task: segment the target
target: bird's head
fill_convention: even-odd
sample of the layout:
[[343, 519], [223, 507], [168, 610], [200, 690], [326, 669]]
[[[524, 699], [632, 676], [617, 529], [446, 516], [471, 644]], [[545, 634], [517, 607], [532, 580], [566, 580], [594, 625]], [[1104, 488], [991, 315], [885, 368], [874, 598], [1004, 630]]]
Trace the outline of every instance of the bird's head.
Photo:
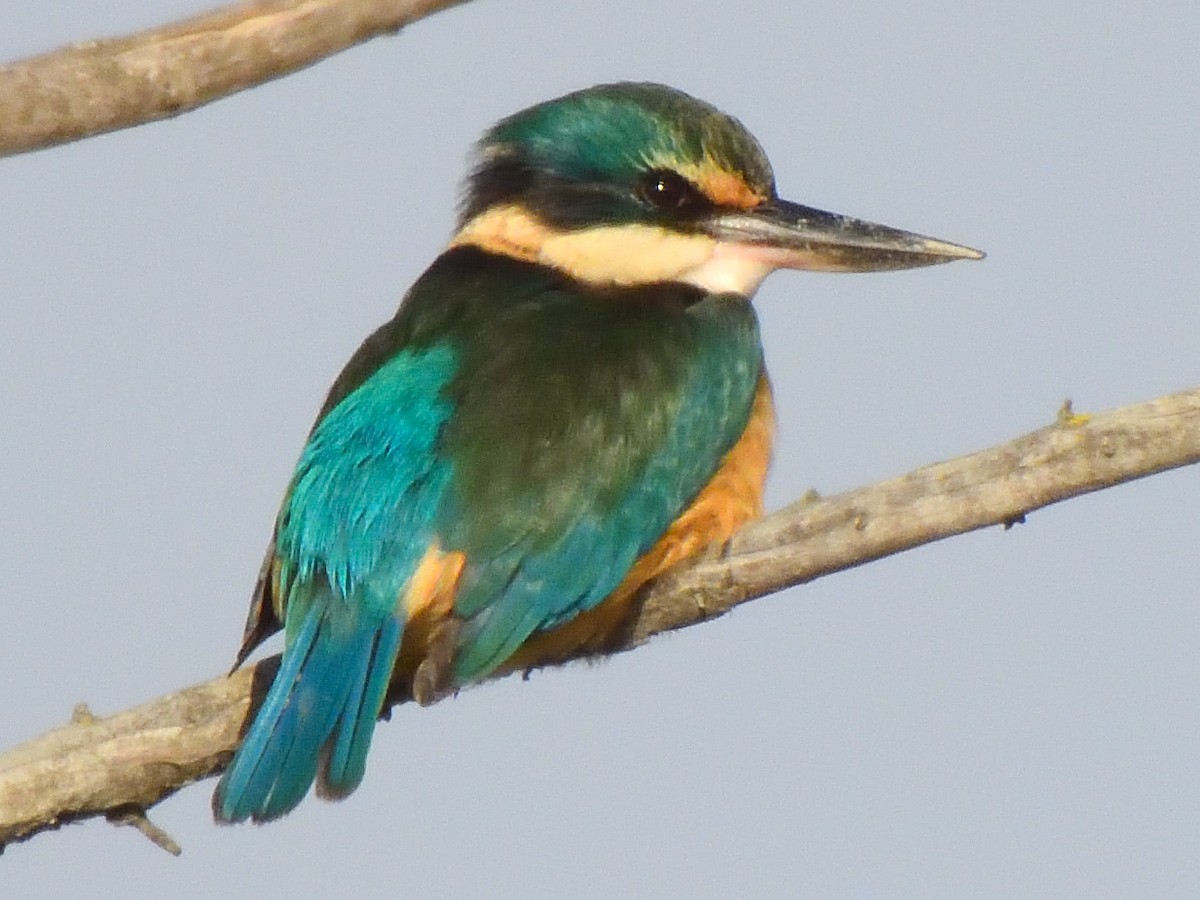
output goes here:
[[469, 180], [456, 245], [469, 244], [552, 267], [593, 285], [633, 285], [677, 280], [710, 291], [752, 295], [765, 276], [779, 267], [824, 271], [866, 271], [908, 268], [983, 256], [973, 249], [788, 202], [777, 197], [771, 166], [759, 143], [737, 120], [680, 91], [657, 84], [621, 83], [592, 87], [534, 106], [501, 121], [488, 131], [479, 144], [477, 164]]

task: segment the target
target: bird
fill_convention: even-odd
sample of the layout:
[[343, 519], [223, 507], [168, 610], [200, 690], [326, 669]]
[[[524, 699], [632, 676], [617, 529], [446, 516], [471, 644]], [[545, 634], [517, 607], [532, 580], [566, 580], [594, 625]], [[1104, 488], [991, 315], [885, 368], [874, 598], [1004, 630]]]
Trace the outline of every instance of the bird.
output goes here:
[[343, 799], [361, 784], [376, 721], [397, 701], [428, 704], [488, 678], [614, 650], [628, 626], [639, 589], [673, 564], [726, 545], [738, 528], [761, 513], [775, 417], [752, 298], [765, 277], [777, 269], [854, 272], [911, 268], [983, 256], [975, 249], [782, 200], [766, 152], [741, 122], [677, 88], [625, 81], [579, 90], [512, 114], [484, 132], [466, 181], [456, 233], [407, 293], [393, 318], [368, 337], [332, 384], [285, 491], [234, 668], [274, 632], [284, 630], [283, 660], [213, 795], [217, 822], [272, 821], [294, 809], [313, 786], [324, 799]]

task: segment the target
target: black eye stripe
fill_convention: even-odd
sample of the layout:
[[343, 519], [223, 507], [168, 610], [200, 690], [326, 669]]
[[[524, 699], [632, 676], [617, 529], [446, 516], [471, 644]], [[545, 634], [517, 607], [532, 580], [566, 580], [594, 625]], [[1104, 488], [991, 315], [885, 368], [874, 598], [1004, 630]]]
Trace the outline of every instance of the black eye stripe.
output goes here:
[[712, 204], [701, 192], [684, 177], [670, 170], [655, 170], [645, 174], [638, 183], [636, 193], [641, 200], [661, 211], [677, 215], [694, 213], [709, 208]]

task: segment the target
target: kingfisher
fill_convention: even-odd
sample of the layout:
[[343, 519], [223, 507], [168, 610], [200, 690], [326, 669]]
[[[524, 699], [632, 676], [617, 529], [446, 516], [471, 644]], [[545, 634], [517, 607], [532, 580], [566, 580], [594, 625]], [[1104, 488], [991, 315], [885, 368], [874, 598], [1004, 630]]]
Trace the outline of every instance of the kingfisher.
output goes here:
[[629, 624], [640, 588], [670, 566], [728, 542], [740, 526], [761, 514], [775, 418], [752, 299], [764, 277], [779, 268], [847, 272], [903, 269], [983, 256], [974, 249], [782, 200], [764, 151], [742, 123], [682, 91], [651, 83], [615, 83], [570, 93], [502, 119], [479, 142], [454, 238], [407, 293], [394, 317], [366, 339], [334, 382], [307, 439], [279, 510], [236, 664], [280, 628], [286, 640], [277, 674], [213, 796], [214, 818], [223, 823], [274, 820], [295, 808], [312, 786], [326, 799], [344, 798], [361, 783], [375, 723], [395, 701], [430, 703], [487, 678], [614, 650]]

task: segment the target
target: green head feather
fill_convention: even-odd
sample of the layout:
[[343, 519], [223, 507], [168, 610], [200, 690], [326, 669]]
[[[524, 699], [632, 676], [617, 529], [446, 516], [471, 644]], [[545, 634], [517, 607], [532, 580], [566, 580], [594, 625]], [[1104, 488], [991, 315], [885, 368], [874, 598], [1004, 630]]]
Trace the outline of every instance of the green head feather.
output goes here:
[[637, 201], [638, 183], [657, 172], [677, 172], [704, 196], [703, 176], [713, 173], [731, 174], [752, 193], [766, 197], [774, 195], [773, 175], [767, 157], [755, 138], [738, 121], [706, 103], [673, 88], [651, 83], [619, 83], [593, 87], [533, 106], [499, 122], [485, 134], [478, 147], [478, 163], [470, 179], [463, 212], [464, 222], [491, 206], [518, 202], [556, 226], [570, 227], [661, 219], [661, 212]]

